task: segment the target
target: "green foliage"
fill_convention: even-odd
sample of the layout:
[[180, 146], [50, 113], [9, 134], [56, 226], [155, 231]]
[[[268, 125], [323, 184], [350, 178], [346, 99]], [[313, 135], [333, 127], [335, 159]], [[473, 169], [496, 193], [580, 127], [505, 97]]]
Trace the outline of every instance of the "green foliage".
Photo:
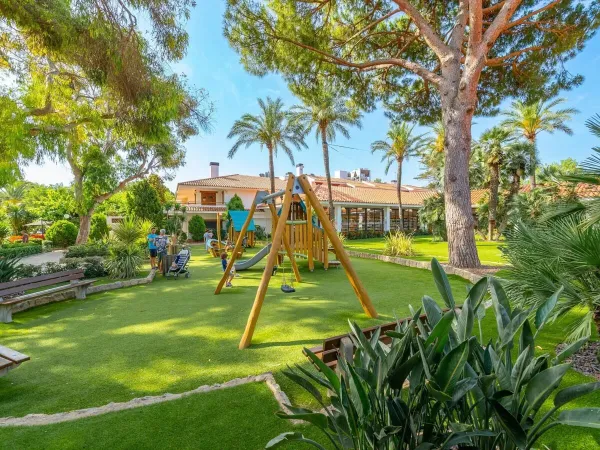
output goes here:
[[108, 253], [108, 246], [103, 244], [95, 243], [93, 244], [86, 244], [76, 245], [68, 247], [65, 258], [77, 258], [97, 256], [106, 256]]
[[199, 215], [194, 215], [190, 220], [188, 226], [188, 230], [192, 237], [193, 241], [201, 241], [206, 230], [205, 220]]
[[424, 200], [423, 207], [419, 212], [419, 220], [421, 224], [431, 229], [432, 233], [435, 237], [444, 241], [447, 240], [446, 224], [445, 217], [445, 203], [443, 194], [437, 194]]
[[64, 248], [68, 247], [74, 244], [76, 240], [78, 232], [78, 228], [72, 222], [65, 220], [60, 220], [53, 223], [46, 232], [46, 238], [53, 242], [54, 246]]
[[9, 226], [7, 224], [0, 222], [0, 243], [1, 243], [9, 236], [11, 231], [10, 230]]
[[26, 209], [25, 205], [20, 203], [16, 204], [10, 204], [10, 203], [6, 205], [6, 209], [7, 219], [11, 227], [14, 234], [21, 234], [24, 229], [26, 224], [33, 220], [34, 220], [34, 216]]
[[127, 198], [128, 214], [138, 218], [151, 221], [155, 226], [160, 227], [163, 219], [163, 210], [158, 193], [148, 180], [144, 179], [131, 185], [127, 191]]
[[[352, 341], [357, 348], [351, 361], [340, 358], [336, 373], [308, 349], [304, 350], [320, 373], [298, 366], [283, 373], [310, 394], [319, 405], [319, 411], [291, 406], [277, 415], [287, 420], [300, 419], [308, 422], [323, 432], [335, 448], [451, 449], [456, 446], [482, 449], [531, 449], [545, 432], [559, 424], [595, 428], [600, 427], [600, 408], [562, 410], [569, 402], [600, 389], [600, 383], [581, 384], [557, 390], [570, 364], [561, 363], [569, 353], [557, 355], [553, 360], [547, 353], [535, 357], [535, 334], [528, 320], [531, 310], [513, 310], [498, 280], [484, 278], [471, 288], [461, 310], [455, 311], [449, 281], [439, 263], [434, 258], [432, 268], [437, 287], [450, 310], [445, 312], [428, 296], [422, 297], [423, 308], [414, 312], [412, 320], [400, 321], [394, 332], [388, 332], [392, 343], [382, 344], [377, 331], [368, 339], [357, 324], [350, 323]], [[498, 337], [495, 341], [481, 342], [472, 334], [474, 322], [485, 315], [483, 303], [488, 289], [493, 303]], [[277, 448], [287, 441], [307, 442], [318, 448], [326, 448], [298, 433], [284, 433], [269, 442], [265, 448]], [[540, 411], [544, 403], [556, 393], [553, 407], [544, 414]], [[544, 313], [536, 329], [541, 328], [550, 317]], [[328, 389], [329, 407], [321, 394], [322, 388]], [[423, 311], [425, 320], [418, 319]]]
[[117, 279], [127, 279], [134, 278], [141, 267], [143, 263], [143, 258], [144, 254], [142, 248], [138, 245], [133, 243], [125, 244], [118, 243], [110, 248], [109, 255], [106, 261], [106, 268], [110, 276]]
[[12, 280], [18, 277], [22, 265], [20, 263], [20, 258], [18, 257], [3, 255], [0, 252], [0, 283], [4, 283]]
[[237, 211], [241, 211], [245, 210], [245, 208], [242, 200], [237, 194], [233, 194], [235, 195], [227, 202], [227, 210]]
[[181, 232], [178, 237], [178, 244], [182, 245], [186, 243], [188, 239], [188, 237], [187, 233], [183, 232]]
[[560, 182], [564, 177], [575, 174], [579, 172], [579, 167], [577, 161], [572, 158], [567, 158], [559, 161], [541, 165], [537, 167], [536, 175], [538, 183], [547, 183]]
[[64, 265], [64, 270], [80, 269], [84, 269], [84, 278], [97, 278], [106, 276], [108, 274], [104, 258], [100, 256], [85, 256], [87, 257], [68, 258], [63, 258], [60, 263]]
[[149, 222], [132, 217], [123, 218], [123, 221], [113, 228], [113, 237], [117, 244], [124, 245], [142, 244], [146, 242], [146, 237], [149, 233], [152, 226]]
[[21, 258], [23, 257], [41, 253], [43, 252], [43, 247], [38, 243], [32, 243], [25, 244], [20, 243], [8, 244], [3, 244], [0, 248], [0, 257], [11, 258]]
[[391, 232], [385, 236], [385, 241], [383, 253], [384, 255], [395, 256], [415, 256], [415, 251], [413, 245], [412, 236], [401, 231], [397, 230], [398, 231]]
[[267, 234], [265, 228], [260, 225], [256, 224], [255, 227], [255, 236], [257, 240], [266, 240], [267, 238]]
[[91, 221], [90, 233], [89, 238], [93, 241], [100, 241], [104, 240], [109, 237], [110, 228], [107, 222], [107, 217], [103, 214], [97, 213], [92, 216]]
[[74, 197], [74, 193], [72, 187], [65, 187], [61, 185], [47, 185], [31, 184], [24, 195], [24, 202], [28, 211], [30, 211], [35, 218], [47, 221], [53, 221], [62, 220], [67, 215], [73, 217], [77, 215], [76, 203]]
[[152, 174], [147, 177], [147, 180], [157, 193], [158, 194], [161, 205], [164, 205], [175, 200], [175, 196], [166, 186], [162, 178], [156, 174]]
[[504, 252], [511, 266], [508, 270], [508, 289], [514, 299], [524, 306], [537, 308], [555, 291], [560, 287], [564, 287], [555, 314], [558, 318], [573, 309], [583, 307], [587, 312], [571, 330], [568, 340], [573, 341], [586, 336], [590, 336], [595, 313], [600, 309], [600, 301], [597, 294], [600, 290], [600, 281], [597, 275], [600, 264], [600, 227], [583, 227], [584, 218], [580, 213], [536, 224], [517, 223], [513, 230], [507, 234], [506, 245]]

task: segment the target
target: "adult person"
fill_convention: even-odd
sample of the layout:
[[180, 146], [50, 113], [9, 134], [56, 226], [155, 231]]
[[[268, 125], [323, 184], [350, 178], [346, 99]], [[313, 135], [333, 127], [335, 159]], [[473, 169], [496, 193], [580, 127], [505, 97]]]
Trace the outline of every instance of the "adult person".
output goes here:
[[157, 249], [158, 262], [159, 270], [164, 272], [164, 266], [163, 268], [165, 258], [167, 254], [167, 247], [169, 243], [169, 238], [166, 234], [166, 229], [161, 229], [158, 236], [155, 239], [155, 245]]
[[152, 227], [150, 234], [148, 234], [147, 238], [149, 251], [150, 253], [150, 259], [151, 269], [157, 269], [156, 262], [157, 252], [157, 248], [155, 242], [157, 236], [156, 231], [156, 227]]
[[204, 235], [203, 236], [205, 244], [205, 248], [207, 252], [210, 252], [210, 240], [212, 240], [213, 236], [211, 229], [207, 229]]
[[22, 233], [22, 242], [23, 244], [27, 244], [29, 240], [29, 235], [26, 230], [23, 230]]

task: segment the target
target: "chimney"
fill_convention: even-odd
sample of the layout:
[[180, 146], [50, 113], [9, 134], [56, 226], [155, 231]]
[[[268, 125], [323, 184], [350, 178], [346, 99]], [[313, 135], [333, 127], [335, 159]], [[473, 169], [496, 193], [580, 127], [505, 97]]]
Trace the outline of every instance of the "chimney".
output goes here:
[[300, 163], [296, 165], [296, 176], [298, 177], [302, 175], [303, 175], [304, 164]]
[[214, 178], [219, 176], [219, 163], [217, 162], [211, 162], [209, 163], [210, 171], [210, 178]]

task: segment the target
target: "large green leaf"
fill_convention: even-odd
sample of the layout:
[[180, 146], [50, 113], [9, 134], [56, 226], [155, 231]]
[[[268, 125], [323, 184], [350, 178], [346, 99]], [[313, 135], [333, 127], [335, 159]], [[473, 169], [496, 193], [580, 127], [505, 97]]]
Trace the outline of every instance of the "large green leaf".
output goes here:
[[[290, 379], [307, 391], [310, 394], [320, 403], [322, 403], [322, 396], [319, 390], [308, 380], [290, 370], [282, 370], [283, 374]], [[331, 389], [331, 385], [327, 386], [327, 388]]]
[[442, 317], [443, 313], [442, 309], [439, 306], [435, 301], [435, 300], [425, 294], [422, 299], [422, 305], [428, 320], [432, 327], [435, 327], [439, 321]]
[[593, 428], [600, 428], [600, 408], [582, 408], [578, 409], [562, 411], [559, 415], [557, 422], [566, 425]]
[[554, 358], [552, 362], [555, 364], [559, 364], [560, 363], [572, 355], [576, 352], [588, 341], [587, 336], [575, 342], [568, 346]]
[[494, 278], [491, 278], [489, 286], [492, 297], [492, 303], [494, 307], [495, 314], [497, 325], [498, 334], [501, 335], [504, 331], [504, 329], [510, 322], [509, 308], [508, 311], [503, 304], [502, 298], [503, 296], [502, 294], [498, 294], [498, 289], [502, 289], [499, 285], [497, 285]]
[[308, 348], [304, 348], [304, 352], [317, 367], [322, 374], [326, 377], [331, 385], [331, 389], [339, 395], [340, 387], [340, 381], [336, 373], [330, 368], [319, 358], [311, 351]]
[[323, 446], [312, 440], [304, 437], [301, 433], [295, 432], [287, 432], [279, 435], [271, 440], [266, 444], [265, 449], [273, 449], [281, 447], [290, 442], [303, 442], [313, 446], [321, 450], [327, 450]]
[[470, 378], [464, 378], [458, 381], [455, 387], [454, 392], [452, 396], [452, 403], [456, 403], [462, 399], [466, 394], [476, 386], [478, 382], [477, 378], [468, 377]]
[[[441, 318], [432, 330], [425, 343], [425, 347], [427, 347], [434, 343], [436, 339], [442, 340], [444, 345], [448, 339], [449, 335], [449, 331], [451, 330], [454, 317], [454, 311], [447, 311]], [[435, 351], [441, 352], [443, 349], [443, 345], [441, 345], [441, 350], [437, 344]]]
[[525, 432], [518, 420], [496, 400], [490, 400], [500, 424], [514, 445], [521, 449], [527, 449], [527, 437]]
[[350, 398], [360, 417], [363, 419], [370, 414], [371, 408], [368, 395], [363, 384], [363, 382], [356, 372], [352, 365], [347, 365], [351, 376], [350, 378], [349, 389]]
[[555, 407], [560, 407], [571, 401], [575, 399], [593, 392], [600, 389], [600, 382], [595, 382], [591, 383], [582, 384], [571, 386], [560, 391], [556, 395], [554, 399], [554, 403]]
[[511, 315], [511, 308], [510, 303], [506, 294], [500, 282], [497, 278], [491, 277], [490, 276], [488, 284], [492, 298], [492, 299], [497, 301], [501, 305], [502, 305], [507, 314], [510, 319]]
[[518, 332], [521, 327], [527, 319], [529, 315], [530, 311], [522, 311], [512, 318], [509, 323], [505, 326], [504, 330], [501, 334], [502, 347], [510, 346], [513, 342], [515, 336]]
[[441, 450], [449, 449], [454, 448], [459, 444], [468, 444], [472, 443], [472, 437], [493, 437], [497, 434], [491, 431], [483, 431], [466, 431], [458, 432], [451, 434], [441, 448]]
[[290, 414], [281, 411], [276, 413], [277, 416], [283, 419], [292, 420], [302, 420], [310, 423], [324, 430], [328, 428], [328, 419], [326, 415], [321, 413], [316, 413], [312, 411], [299, 408], [294, 408], [289, 405], [284, 405], [288, 408], [293, 412]]
[[556, 305], [559, 297], [563, 290], [562, 285], [558, 290], [551, 295], [536, 311], [535, 322], [536, 329], [539, 331], [543, 326], [549, 318], [552, 311]]
[[469, 339], [472, 333], [474, 321], [474, 314], [472, 300], [469, 298], [467, 298], [462, 307], [457, 319], [457, 332], [460, 343], [461, 342]]
[[567, 370], [570, 368], [570, 364], [561, 364], [547, 369], [537, 374], [529, 381], [525, 390], [525, 397], [528, 403], [528, 411], [536, 411], [541, 407], [543, 403], [558, 386]]
[[435, 375], [435, 381], [441, 391], [447, 395], [452, 396], [456, 384], [462, 376], [465, 364], [467, 362], [469, 354], [469, 341], [464, 341], [458, 346], [446, 354], [438, 366]]
[[514, 391], [516, 391], [517, 383], [521, 380], [524, 373], [531, 360], [530, 356], [531, 352], [529, 347], [526, 347], [520, 354], [515, 364], [512, 369], [511, 374], [511, 382]]
[[475, 283], [470, 289], [468, 295], [475, 311], [483, 301], [488, 288], [488, 281], [487, 277], [483, 277]]
[[431, 268], [436, 286], [442, 297], [447, 307], [451, 309], [455, 309], [455, 303], [448, 278], [444, 270], [441, 265], [436, 258], [433, 258], [431, 262]]
[[415, 353], [407, 360], [390, 371], [388, 378], [391, 389], [402, 389], [404, 383], [410, 374], [414, 367], [418, 365], [421, 361], [421, 357], [419, 353]]
[[522, 330], [519, 342], [519, 352], [522, 353], [525, 348], [529, 348], [529, 361], [533, 357], [534, 353], [535, 344], [533, 334], [531, 330], [531, 327], [527, 319], [523, 324]]

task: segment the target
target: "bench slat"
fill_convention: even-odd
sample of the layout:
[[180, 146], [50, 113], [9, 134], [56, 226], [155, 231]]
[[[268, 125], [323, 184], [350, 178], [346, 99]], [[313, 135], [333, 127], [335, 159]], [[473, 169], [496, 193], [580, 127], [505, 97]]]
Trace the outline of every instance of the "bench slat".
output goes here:
[[12, 361], [17, 364], [30, 360], [29, 356], [4, 346], [0, 345], [0, 358], [8, 359], [8, 360]]
[[13, 361], [0, 357], [0, 370], [8, 368], [16, 363], [13, 362]]
[[67, 275], [79, 273], [83, 274], [84, 270], [82, 269], [72, 269], [65, 271], [52, 273], [50, 274], [46, 274], [34, 277], [27, 278], [23, 278], [16, 280], [0, 284], [0, 293], [5, 289], [13, 287], [40, 281], [48, 280]]
[[28, 294], [25, 294], [5, 301], [0, 303], [0, 305], [8, 305], [17, 304], [27, 300], [47, 295], [52, 293], [64, 291], [73, 289], [77, 287], [86, 286], [92, 284], [96, 280], [88, 280], [84, 281], [78, 281], [78, 282], [56, 287]]
[[76, 280], [82, 279], [84, 275], [82, 271], [79, 273], [72, 273], [51, 279], [43, 280], [9, 288], [0, 290], [0, 297], [21, 292], [33, 289], [40, 287], [50, 286], [56, 284], [67, 281]]

